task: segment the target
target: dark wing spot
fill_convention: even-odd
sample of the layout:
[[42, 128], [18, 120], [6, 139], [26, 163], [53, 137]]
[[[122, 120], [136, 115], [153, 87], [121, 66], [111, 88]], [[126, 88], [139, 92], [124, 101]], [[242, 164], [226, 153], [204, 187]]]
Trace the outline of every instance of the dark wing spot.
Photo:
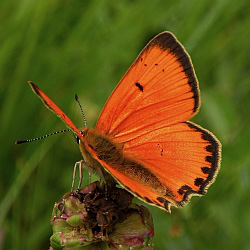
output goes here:
[[142, 56], [140, 59], [141, 63], [143, 60]]
[[194, 182], [195, 185], [197, 186], [201, 186], [203, 184], [204, 180], [205, 179], [200, 178], [196, 178]]
[[144, 90], [143, 86], [139, 83], [137, 81], [135, 84], [139, 89], [142, 93]]
[[212, 163], [212, 156], [206, 156], [206, 161], [210, 163]]
[[181, 196], [182, 195], [187, 192], [192, 190], [192, 188], [190, 186], [186, 185], [182, 186], [178, 191], [178, 192]]
[[147, 66], [147, 64], [144, 64], [144, 66]]
[[163, 70], [162, 68], [162, 72], [165, 72], [164, 68]]
[[157, 197], [157, 200], [162, 203], [164, 203], [165, 199], [161, 197]]
[[211, 152], [213, 152], [213, 148], [211, 144], [206, 146], [206, 151]]
[[155, 66], [158, 66], [157, 62], [156, 64], [155, 62]]
[[211, 168], [207, 167], [202, 167], [201, 169], [204, 174], [209, 174], [211, 172]]

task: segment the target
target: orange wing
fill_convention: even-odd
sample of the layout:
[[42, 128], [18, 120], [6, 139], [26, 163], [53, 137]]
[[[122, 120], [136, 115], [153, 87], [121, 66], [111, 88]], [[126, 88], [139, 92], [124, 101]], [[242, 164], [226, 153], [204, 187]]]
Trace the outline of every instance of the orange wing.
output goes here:
[[167, 126], [189, 120], [197, 111], [199, 107], [199, 90], [197, 82], [190, 58], [183, 47], [171, 33], [165, 32], [160, 34], [150, 41], [140, 54], [137, 59], [125, 75], [110, 97], [101, 114], [97, 124], [97, 130], [115, 137], [123, 136], [130, 132], [129, 136], [131, 140], [131, 133], [138, 135], [136, 131], [143, 127], [149, 127], [153, 130], [157, 127]]
[[139, 186], [135, 183], [129, 182], [126, 177], [116, 173], [112, 173], [112, 169], [108, 169], [118, 180], [124, 186], [132, 192], [144, 200], [166, 209], [168, 211], [170, 211], [170, 205], [181, 206], [187, 203], [192, 195], [204, 195], [206, 190], [213, 181], [219, 169], [220, 155], [220, 144], [216, 138], [208, 131], [193, 123], [189, 122], [185, 122], [174, 125], [168, 127], [160, 128], [129, 141], [124, 142], [123, 154], [141, 165], [150, 171], [153, 175], [157, 177], [164, 186], [165, 195], [159, 195], [159, 192], [155, 192], [147, 187]]
[[148, 202], [170, 211], [170, 205], [180, 206], [185, 204], [192, 195], [203, 195], [208, 187], [213, 181], [219, 169], [220, 157], [220, 143], [212, 133], [188, 121], [199, 110], [199, 87], [190, 58], [186, 51], [171, 33], [165, 32], [155, 37], [144, 49], [114, 91], [103, 109], [97, 124], [97, 129], [103, 133], [111, 136], [114, 142], [122, 145], [124, 155], [142, 166], [152, 173], [165, 186], [161, 196], [157, 190], [136, 183], [121, 173], [116, 171], [105, 163], [100, 161], [103, 166], [115, 177], [117, 181], [139, 197]]

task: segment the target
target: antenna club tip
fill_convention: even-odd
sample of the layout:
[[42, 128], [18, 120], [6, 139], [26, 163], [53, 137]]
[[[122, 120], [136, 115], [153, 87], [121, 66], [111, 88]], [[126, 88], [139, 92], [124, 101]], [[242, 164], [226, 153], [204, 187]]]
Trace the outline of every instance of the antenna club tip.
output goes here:
[[27, 140], [19, 140], [21, 141], [16, 141], [15, 144], [21, 144], [27, 142]]
[[79, 101], [78, 95], [76, 93], [75, 95], [75, 100], [78, 101]]

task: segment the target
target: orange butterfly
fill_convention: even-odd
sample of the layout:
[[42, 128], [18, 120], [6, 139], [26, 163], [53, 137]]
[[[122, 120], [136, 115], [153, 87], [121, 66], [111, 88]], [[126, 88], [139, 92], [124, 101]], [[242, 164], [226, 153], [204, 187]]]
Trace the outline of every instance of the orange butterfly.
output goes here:
[[133, 194], [146, 202], [163, 208], [170, 212], [170, 206], [182, 206], [187, 203], [192, 195], [204, 195], [208, 187], [214, 180], [220, 167], [221, 149], [220, 143], [212, 133], [189, 121], [198, 111], [200, 106], [200, 96], [198, 82], [189, 55], [171, 32], [163, 32], [152, 39], [139, 55], [136, 60], [120, 82], [108, 100], [99, 118], [96, 129], [86, 128], [79, 130], [71, 121], [36, 85], [30, 82], [32, 89], [42, 99], [46, 106], [59, 116], [64, 122], [80, 139], [80, 148], [87, 166], [103, 175], [105, 179], [114, 179]]

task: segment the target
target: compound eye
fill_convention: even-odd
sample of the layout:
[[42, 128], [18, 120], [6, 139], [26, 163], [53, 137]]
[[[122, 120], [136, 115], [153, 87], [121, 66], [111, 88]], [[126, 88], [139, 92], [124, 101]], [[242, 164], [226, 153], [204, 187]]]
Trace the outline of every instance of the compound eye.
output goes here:
[[75, 136], [76, 142], [79, 146], [80, 144], [80, 138], [77, 136]]

